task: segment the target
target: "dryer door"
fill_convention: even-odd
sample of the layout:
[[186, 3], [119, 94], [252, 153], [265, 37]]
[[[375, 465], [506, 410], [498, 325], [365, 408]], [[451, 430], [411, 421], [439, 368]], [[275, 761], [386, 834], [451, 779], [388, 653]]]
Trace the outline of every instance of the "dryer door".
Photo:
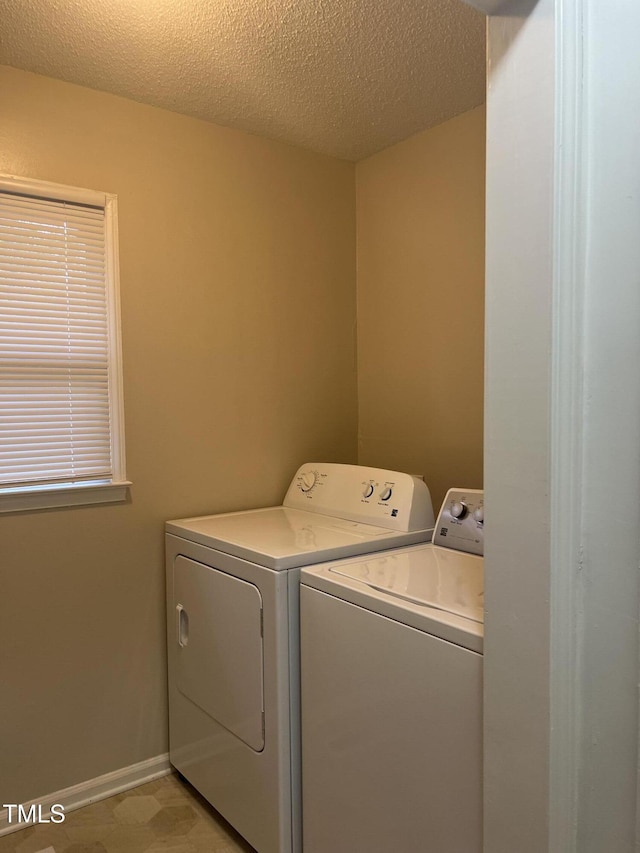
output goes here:
[[264, 748], [263, 707], [262, 598], [259, 589], [254, 585], [183, 556], [178, 556], [174, 563], [174, 592], [176, 660], [176, 680], [179, 691], [219, 723], [257, 752]]

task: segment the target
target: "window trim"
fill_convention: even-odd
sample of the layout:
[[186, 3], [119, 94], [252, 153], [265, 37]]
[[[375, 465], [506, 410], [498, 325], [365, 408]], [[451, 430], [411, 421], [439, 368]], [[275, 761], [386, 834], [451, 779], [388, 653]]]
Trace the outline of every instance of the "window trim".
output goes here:
[[13, 487], [0, 487], [0, 513], [127, 501], [130, 481], [126, 480], [124, 422], [122, 356], [117, 202], [117, 195], [44, 181], [0, 174], [0, 191], [100, 207], [105, 211], [105, 282], [107, 305], [107, 323], [109, 343], [109, 397], [111, 432], [112, 477], [108, 480], [88, 480], [71, 483]]

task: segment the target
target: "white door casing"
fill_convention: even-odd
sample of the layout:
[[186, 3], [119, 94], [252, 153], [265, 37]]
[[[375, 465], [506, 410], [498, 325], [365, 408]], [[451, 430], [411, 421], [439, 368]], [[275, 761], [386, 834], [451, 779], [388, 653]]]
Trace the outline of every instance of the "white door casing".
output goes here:
[[484, 853], [602, 853], [630, 853], [637, 850], [638, 660], [640, 457], [640, 385], [635, 374], [640, 358], [640, 87], [633, 36], [640, 28], [640, 6], [619, 0], [551, 0], [498, 2], [475, 0], [471, 4], [488, 15], [485, 498], [487, 504], [484, 744]]

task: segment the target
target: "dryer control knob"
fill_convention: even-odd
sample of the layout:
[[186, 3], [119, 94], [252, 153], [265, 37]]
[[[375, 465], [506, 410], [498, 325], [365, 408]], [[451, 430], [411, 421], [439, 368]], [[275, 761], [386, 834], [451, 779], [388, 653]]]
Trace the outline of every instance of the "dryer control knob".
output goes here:
[[317, 474], [312, 471], [307, 471], [302, 473], [300, 487], [303, 492], [308, 492], [315, 486], [317, 479]]
[[462, 501], [454, 501], [451, 505], [450, 509], [450, 513], [453, 518], [460, 519], [464, 518], [467, 513], [467, 505]]
[[373, 484], [367, 484], [362, 492], [363, 498], [367, 499], [371, 497], [374, 491], [374, 487]]
[[391, 498], [392, 494], [393, 493], [391, 488], [387, 487], [380, 493], [380, 499], [383, 501], [387, 501]]
[[480, 523], [480, 524], [484, 522], [484, 510], [483, 505], [481, 505], [475, 509], [473, 513], [473, 517], [476, 522]]

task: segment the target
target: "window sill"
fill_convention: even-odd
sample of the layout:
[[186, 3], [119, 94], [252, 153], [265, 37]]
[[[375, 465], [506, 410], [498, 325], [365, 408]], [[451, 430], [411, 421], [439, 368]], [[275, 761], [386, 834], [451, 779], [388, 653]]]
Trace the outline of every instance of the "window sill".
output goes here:
[[131, 485], [130, 481], [112, 482], [95, 482], [79, 483], [72, 485], [48, 486], [39, 486], [0, 490], [0, 514], [13, 512], [118, 502], [126, 501], [128, 494], [128, 490]]

